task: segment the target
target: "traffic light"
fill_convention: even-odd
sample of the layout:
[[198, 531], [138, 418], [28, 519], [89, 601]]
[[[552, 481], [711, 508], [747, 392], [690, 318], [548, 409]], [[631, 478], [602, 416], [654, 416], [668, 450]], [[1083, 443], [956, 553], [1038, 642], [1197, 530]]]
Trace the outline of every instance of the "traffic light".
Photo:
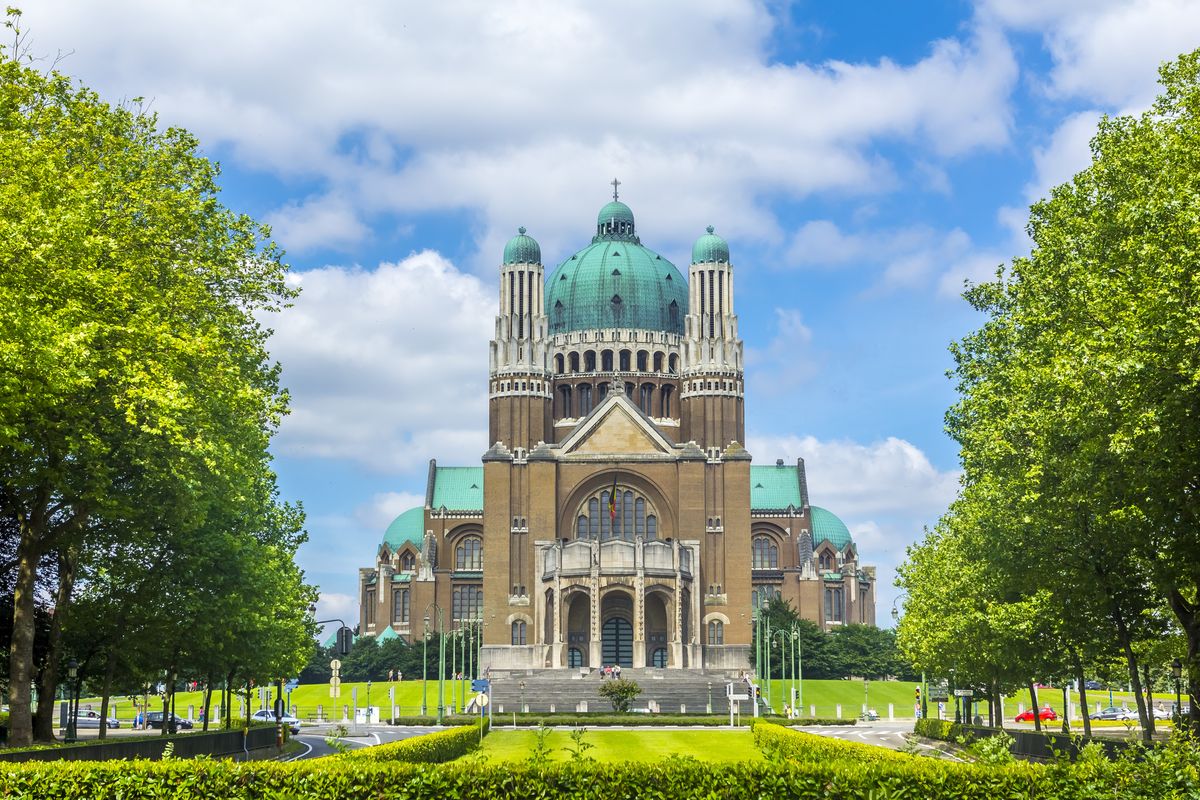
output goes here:
[[920, 701], [921, 697], [921, 690], [919, 686], [915, 690], [915, 697], [917, 701]]
[[353, 633], [351, 629], [347, 627], [342, 627], [337, 630], [336, 647], [338, 654], [344, 656], [349, 654], [353, 641]]

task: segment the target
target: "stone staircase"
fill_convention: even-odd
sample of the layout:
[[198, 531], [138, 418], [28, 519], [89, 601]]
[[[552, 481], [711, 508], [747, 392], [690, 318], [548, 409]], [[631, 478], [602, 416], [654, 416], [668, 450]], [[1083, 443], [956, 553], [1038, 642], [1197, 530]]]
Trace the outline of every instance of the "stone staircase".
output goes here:
[[[547, 713], [572, 713], [577, 711], [608, 712], [612, 710], [611, 702], [598, 693], [602, 681], [596, 669], [544, 669], [538, 670], [491, 671], [493, 713], [508, 713], [525, 711]], [[630, 706], [635, 710], [652, 709], [664, 714], [691, 713], [706, 713], [711, 696], [711, 713], [727, 714], [726, 683], [737, 683], [735, 691], [746, 692], [746, 686], [740, 682], [737, 671], [710, 671], [649, 668], [622, 668], [622, 679], [636, 681], [643, 690]], [[741, 713], [753, 714], [749, 702], [740, 702]]]

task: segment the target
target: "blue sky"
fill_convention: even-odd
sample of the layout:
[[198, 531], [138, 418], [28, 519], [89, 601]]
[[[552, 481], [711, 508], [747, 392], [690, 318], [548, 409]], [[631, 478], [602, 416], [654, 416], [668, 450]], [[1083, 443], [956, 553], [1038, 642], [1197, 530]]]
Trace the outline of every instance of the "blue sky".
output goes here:
[[114, 101], [143, 96], [164, 123], [192, 129], [223, 168], [223, 202], [271, 224], [303, 291], [295, 307], [268, 321], [294, 407], [273, 445], [282, 492], [307, 508], [310, 537], [299, 560], [322, 592], [321, 615], [355, 617], [356, 568], [368, 565], [389, 519], [422, 500], [426, 463], [474, 464], [486, 446], [487, 351], [502, 243], [524, 224], [552, 267], [589, 242], [596, 213], [618, 177], [644, 243], [686, 271], [691, 242], [711, 223], [730, 242], [747, 363], [747, 445], [758, 463], [806, 458], [812, 499], [847, 521], [866, 561], [880, 566], [879, 622], [890, 624], [893, 568], [954, 496], [958, 457], [941, 421], [954, 396], [947, 345], [980, 322], [959, 296], [964, 280], [982, 280], [1029, 247], [1023, 231], [1028, 205], [1088, 163], [1088, 140], [1100, 115], [1143, 111], [1154, 97], [1157, 64], [1200, 45], [1200, 15], [1188, 0], [1039, 0], [795, 2], [736, 0], [462, 3], [156, 2], [43, 0], [23, 4], [29, 47]]

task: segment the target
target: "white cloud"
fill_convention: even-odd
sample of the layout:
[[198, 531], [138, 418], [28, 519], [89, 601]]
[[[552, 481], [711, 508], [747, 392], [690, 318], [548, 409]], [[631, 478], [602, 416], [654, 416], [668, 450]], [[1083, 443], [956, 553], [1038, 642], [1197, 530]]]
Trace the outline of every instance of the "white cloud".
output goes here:
[[981, 4], [982, 17], [1012, 28], [1040, 33], [1053, 62], [1046, 89], [1051, 95], [1103, 104], [1111, 110], [1146, 107], [1157, 92], [1155, 65], [1194, 49], [1200, 41], [1200, 15], [1193, 0], [984, 0]]
[[1016, 64], [1005, 37], [986, 25], [969, 26], [961, 37], [931, 42], [925, 56], [913, 62], [769, 63], [767, 55], [775, 24], [765, 3], [742, 0], [660, 3], [519, 2], [484, 5], [465, 12], [453, 4], [358, 3], [336, 12], [317, 2], [210, 3], [117, 1], [103, 6], [48, 0], [25, 13], [39, 50], [75, 50], [66, 67], [110, 97], [147, 96], [166, 123], [188, 126], [208, 145], [225, 144], [247, 165], [284, 177], [315, 180], [329, 196], [275, 212], [285, 245], [300, 250], [326, 234], [343, 244], [355, 241], [364, 212], [454, 209], [479, 212], [482, 253], [493, 254], [515, 225], [537, 219], [549, 253], [603, 202], [605, 181], [618, 172], [635, 207], [659, 209], [654, 241], [682, 248], [711, 221], [738, 238], [772, 241], [780, 237], [769, 198], [827, 191], [873, 193], [896, 183], [876, 144], [886, 141], [908, 142], [931, 163], [1008, 142]]
[[340, 195], [327, 195], [321, 197], [309, 198], [300, 203], [290, 203], [266, 216], [265, 221], [271, 225], [273, 238], [290, 252], [302, 252], [316, 247], [338, 249], [345, 249], [362, 241], [369, 235], [369, 229], [360, 219], [352, 204]]
[[[358, 623], [359, 605], [356, 597], [348, 594], [333, 592], [322, 592], [317, 602], [317, 620], [339, 619], [345, 621], [351, 628]], [[338, 627], [335, 623], [324, 626], [318, 638], [322, 643]]]
[[751, 387], [750, 394], [779, 394], [789, 392], [819, 372], [819, 357], [812, 352], [813, 331], [804, 323], [802, 314], [798, 309], [775, 308], [776, 334], [765, 348], [746, 347], [747, 380]]
[[369, 272], [355, 268], [328, 267], [296, 274], [303, 290], [295, 306], [270, 319], [275, 331], [270, 344], [272, 355], [284, 365], [283, 382], [291, 392], [293, 413], [284, 421], [276, 441], [276, 451], [295, 457], [347, 459], [380, 470], [410, 471], [434, 456], [446, 463], [475, 463], [486, 446], [486, 393], [487, 344], [496, 302], [477, 277], [463, 274], [437, 253], [425, 251]]

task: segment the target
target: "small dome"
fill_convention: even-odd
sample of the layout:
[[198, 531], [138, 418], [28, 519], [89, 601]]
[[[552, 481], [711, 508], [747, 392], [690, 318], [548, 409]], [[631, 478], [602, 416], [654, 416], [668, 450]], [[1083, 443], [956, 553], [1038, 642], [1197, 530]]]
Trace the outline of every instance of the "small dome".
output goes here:
[[696, 240], [692, 250], [692, 263], [729, 263], [730, 259], [728, 245], [724, 239], [714, 234], [714, 228], [710, 224], [707, 228], [707, 233]]
[[597, 238], [616, 239], [633, 239], [635, 235], [634, 217], [632, 211], [625, 203], [615, 200], [607, 203], [600, 211], [597, 218]]
[[503, 265], [524, 263], [535, 264], [541, 264], [540, 247], [536, 240], [526, 234], [526, 227], [520, 227], [518, 235], [509, 240], [504, 249]]
[[424, 535], [424, 507], [416, 507], [406, 511], [398, 516], [388, 527], [383, 538], [383, 542], [392, 552], [396, 552], [406, 543], [411, 543], [419, 549], [423, 541]]
[[846, 525], [835, 515], [825, 509], [815, 506], [810, 506], [811, 518], [812, 538], [814, 547], [824, 540], [828, 541], [839, 551], [844, 550], [852, 541], [850, 533]]

